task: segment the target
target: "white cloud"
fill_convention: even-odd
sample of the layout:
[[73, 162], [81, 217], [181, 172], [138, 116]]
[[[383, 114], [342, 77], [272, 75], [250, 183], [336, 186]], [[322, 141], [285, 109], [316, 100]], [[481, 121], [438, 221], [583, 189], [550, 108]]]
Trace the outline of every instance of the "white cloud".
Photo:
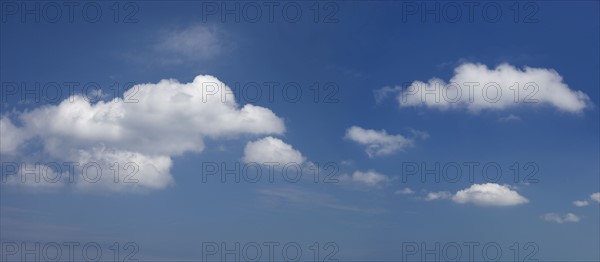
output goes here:
[[400, 194], [405, 195], [414, 194], [415, 192], [415, 191], [409, 188], [405, 188], [400, 190], [395, 191], [395, 194]]
[[[371, 157], [389, 155], [407, 148], [414, 145], [414, 139], [405, 137], [401, 135], [390, 135], [384, 130], [376, 131], [378, 130], [364, 129], [357, 126], [353, 126], [346, 131], [345, 138], [366, 146], [366, 153]], [[414, 131], [413, 134], [417, 134], [418, 137], [422, 137], [424, 133], [422, 132]]]
[[570, 89], [568, 85], [563, 82], [562, 76], [552, 69], [526, 67], [522, 70], [508, 64], [502, 64], [491, 70], [486, 65], [480, 64], [466, 63], [455, 68], [455, 73], [448, 83], [436, 78], [432, 78], [426, 83], [419, 81], [415, 81], [397, 96], [400, 107], [424, 106], [441, 110], [465, 108], [471, 112], [478, 112], [482, 110], [501, 110], [520, 105], [547, 104], [565, 112], [579, 113], [591, 105], [589, 97], [583, 92]]
[[528, 203], [529, 201], [515, 191], [511, 190], [508, 186], [501, 185], [493, 183], [487, 183], [485, 184], [475, 184], [468, 188], [458, 191], [452, 198], [453, 201], [461, 204], [470, 203], [481, 206], [510, 206]]
[[597, 193], [594, 193], [590, 195], [590, 199], [596, 202], [600, 203], [600, 192], [595, 192]]
[[597, 193], [593, 193], [589, 196], [589, 200], [578, 200], [573, 202], [574, 205], [580, 207], [584, 206], [588, 206], [590, 203], [590, 201], [600, 203], [600, 192], [595, 192]]
[[575, 201], [572, 203], [576, 206], [580, 207], [584, 206], [588, 206], [589, 204], [589, 202], [587, 201]]
[[[102, 167], [107, 167], [105, 173], [111, 170], [106, 166], [115, 163], [136, 162], [140, 168], [136, 176], [138, 183], [94, 183], [98, 185], [104, 185], [114, 190], [122, 190], [133, 188], [159, 189], [171, 184], [173, 180], [170, 173], [171, 157], [188, 152], [199, 152], [204, 151], [204, 138], [219, 139], [228, 138], [246, 134], [254, 135], [281, 134], [285, 131], [283, 120], [278, 117], [269, 109], [248, 104], [243, 106], [238, 105], [233, 97], [231, 89], [214, 77], [205, 75], [195, 77], [192, 83], [180, 83], [175, 80], [162, 80], [156, 84], [143, 84], [137, 85], [126, 91], [123, 97], [132, 99], [117, 98], [108, 102], [89, 103], [81, 96], [73, 96], [56, 105], [46, 106], [20, 113], [18, 117], [22, 125], [17, 127], [4, 117], [0, 122], [2, 133], [2, 152], [16, 152], [26, 141], [40, 142], [42, 151], [34, 154], [42, 156], [43, 161], [74, 161], [82, 164], [96, 162]], [[25, 152], [19, 152], [20, 155], [34, 155]]]
[[386, 176], [371, 170], [367, 171], [368, 172], [355, 171], [352, 176], [352, 181], [365, 184], [369, 186], [376, 186], [380, 185], [389, 181], [389, 178]]
[[429, 201], [439, 200], [446, 199], [450, 199], [452, 196], [453, 195], [449, 192], [445, 191], [442, 191], [438, 192], [429, 192], [424, 199], [424, 200]]
[[556, 223], [560, 224], [569, 222], [572, 223], [576, 223], [580, 221], [580, 218], [574, 214], [570, 213], [565, 214], [567, 215], [561, 216], [560, 214], [552, 213], [549, 213], [542, 215], [541, 218], [547, 221]]
[[301, 153], [288, 144], [279, 139], [275, 138], [269, 136], [256, 141], [250, 142], [245, 146], [243, 160], [244, 162], [249, 163], [253, 162], [261, 164], [266, 163], [279, 163], [280, 165], [293, 164], [302, 164], [305, 160]]

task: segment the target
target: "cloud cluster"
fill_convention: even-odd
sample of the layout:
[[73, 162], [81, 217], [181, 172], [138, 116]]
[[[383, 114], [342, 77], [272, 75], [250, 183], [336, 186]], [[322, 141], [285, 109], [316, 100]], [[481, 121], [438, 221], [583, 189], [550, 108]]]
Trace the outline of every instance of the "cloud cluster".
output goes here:
[[593, 193], [589, 196], [589, 200], [581, 200], [573, 201], [573, 204], [578, 207], [587, 206], [590, 204], [590, 201], [600, 203], [600, 192], [595, 192], [597, 193]]
[[[589, 96], [582, 92], [570, 89], [568, 85], [563, 82], [562, 76], [552, 69], [526, 67], [522, 70], [508, 64], [502, 64], [493, 69], [482, 64], [466, 63], [455, 68], [455, 73], [448, 83], [438, 78], [432, 78], [427, 82], [415, 81], [404, 90], [400, 91], [397, 99], [401, 107], [410, 107], [423, 106], [442, 110], [466, 108], [469, 112], [478, 112], [484, 110], [501, 110], [521, 105], [547, 104], [565, 112], [579, 113], [591, 105]], [[376, 93], [377, 102], [381, 100], [383, 96], [396, 90], [388, 87]]]
[[[75, 95], [56, 105], [45, 106], [18, 114], [16, 125], [7, 116], [0, 119], [1, 140], [0, 153], [18, 158], [27, 155], [35, 155], [45, 161], [72, 161], [81, 164], [95, 162], [105, 170], [110, 170], [110, 166], [118, 163], [123, 166], [130, 162], [136, 163], [139, 167], [137, 174], [138, 183], [94, 183], [104, 185], [114, 190], [125, 190], [133, 187], [156, 189], [164, 188], [173, 182], [170, 172], [172, 162], [170, 158], [188, 152], [200, 152], [204, 150], [204, 139], [219, 139], [235, 137], [243, 134], [256, 135], [281, 134], [286, 130], [283, 121], [269, 109], [248, 104], [240, 106], [230, 97], [223, 99], [226, 95], [232, 95], [232, 90], [216, 78], [208, 75], [199, 75], [191, 83], [181, 83], [175, 80], [162, 80], [155, 84], [150, 83], [137, 85], [126, 91], [122, 97], [131, 97], [138, 102], [130, 103], [119, 97], [107, 102], [90, 103], [84, 97]], [[218, 90], [210, 88], [216, 85], [220, 86]]]
[[[357, 126], [353, 126], [346, 130], [345, 138], [360, 144], [366, 146], [366, 150], [365, 150], [369, 157], [383, 156], [392, 154], [398, 151], [401, 151], [414, 145], [414, 138], [411, 138], [400, 135], [393, 135], [389, 134], [384, 130], [379, 130], [365, 129]], [[412, 133], [420, 137], [428, 137], [423, 132], [415, 131]]]

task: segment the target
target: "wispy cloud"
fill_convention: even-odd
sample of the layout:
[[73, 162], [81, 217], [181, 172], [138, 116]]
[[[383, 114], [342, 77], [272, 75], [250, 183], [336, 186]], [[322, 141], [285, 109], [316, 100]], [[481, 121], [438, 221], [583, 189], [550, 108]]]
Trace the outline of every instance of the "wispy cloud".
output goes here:
[[345, 211], [368, 213], [381, 213], [385, 211], [380, 208], [362, 207], [343, 203], [332, 195], [296, 188], [287, 187], [289, 188], [267, 188], [259, 189], [257, 192], [264, 197], [266, 197], [268, 201], [284, 201], [306, 207], [313, 207], [328, 208]]
[[542, 214], [541, 218], [546, 221], [560, 224], [567, 223], [576, 223], [580, 221], [579, 217], [572, 213], [568, 213], [564, 215], [562, 215], [554, 213], [547, 213], [543, 215]]

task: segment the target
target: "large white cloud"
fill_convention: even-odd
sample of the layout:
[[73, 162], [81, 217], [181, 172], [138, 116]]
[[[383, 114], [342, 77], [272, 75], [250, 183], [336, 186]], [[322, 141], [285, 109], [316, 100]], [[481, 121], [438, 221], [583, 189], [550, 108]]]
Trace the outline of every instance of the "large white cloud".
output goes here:
[[455, 68], [455, 73], [448, 83], [438, 78], [432, 78], [427, 82], [415, 81], [397, 96], [400, 107], [424, 106], [443, 110], [465, 108], [472, 112], [478, 112], [482, 110], [500, 110], [521, 105], [547, 104], [563, 111], [577, 113], [581, 112], [590, 105], [590, 98], [583, 92], [570, 89], [568, 85], [563, 82], [562, 76], [552, 69], [526, 67], [522, 70], [508, 64], [502, 64], [493, 69], [481, 64], [466, 63]]
[[199, 75], [190, 83], [181, 83], [175, 80], [162, 80], [158, 83], [137, 85], [126, 91], [123, 97], [132, 99], [115, 98], [108, 102], [89, 103], [83, 96], [73, 96], [56, 105], [45, 106], [18, 114], [18, 121], [21, 125], [15, 125], [5, 116], [0, 122], [2, 153], [21, 154], [29, 154], [21, 146], [28, 141], [40, 142], [44, 161], [76, 161], [82, 164], [93, 162], [103, 167], [117, 162], [124, 165], [129, 162], [135, 162], [139, 167], [137, 175], [138, 183], [99, 183], [116, 190], [122, 190], [133, 187], [150, 188], [162, 188], [173, 182], [170, 172], [171, 157], [188, 152], [201, 152], [204, 148], [204, 139], [208, 138], [215, 139], [228, 138], [246, 134], [256, 135], [281, 134], [286, 130], [283, 121], [269, 109], [248, 104], [243, 106], [237, 104], [230, 88], [214, 77], [206, 75]]
[[294, 164], [301, 164], [305, 161], [305, 157], [297, 150], [288, 144], [279, 139], [275, 138], [269, 136], [256, 141], [247, 142], [244, 151], [243, 161], [247, 163], [257, 163], [261, 164], [268, 163], [277, 163], [281, 165]]
[[345, 138], [349, 139], [362, 145], [366, 146], [366, 152], [371, 158], [379, 156], [389, 155], [405, 149], [414, 145], [414, 139], [399, 135], [393, 135], [389, 134], [384, 130], [379, 130], [365, 129], [357, 126], [353, 126], [346, 130]]
[[520, 195], [515, 191], [511, 190], [508, 186], [491, 183], [484, 184], [475, 184], [468, 188], [459, 191], [451, 198], [454, 202], [462, 204], [470, 203], [481, 206], [510, 206], [522, 204], [530, 202], [526, 198]]

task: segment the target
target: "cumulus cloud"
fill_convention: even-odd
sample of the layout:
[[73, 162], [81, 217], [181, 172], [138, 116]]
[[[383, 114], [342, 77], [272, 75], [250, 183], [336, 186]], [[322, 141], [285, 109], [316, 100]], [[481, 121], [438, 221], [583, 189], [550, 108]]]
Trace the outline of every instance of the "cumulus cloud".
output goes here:
[[471, 203], [480, 206], [512, 206], [530, 202], [527, 199], [520, 195], [515, 191], [511, 190], [508, 186], [491, 183], [487, 183], [485, 184], [475, 184], [468, 188], [459, 191], [451, 198], [454, 202], [462, 204]]
[[562, 215], [554, 213], [549, 213], [542, 215], [541, 218], [547, 221], [556, 223], [560, 224], [565, 223], [576, 223], [580, 221], [580, 218], [574, 214], [570, 213], [565, 214], [567, 215]]
[[[493, 69], [482, 64], [464, 63], [456, 68], [453, 76], [448, 83], [438, 78], [432, 78], [427, 82], [415, 81], [404, 90], [400, 92], [397, 98], [401, 107], [411, 107], [424, 106], [430, 108], [436, 108], [441, 110], [466, 108], [469, 112], [478, 112], [484, 110], [502, 110], [520, 105], [529, 105], [542, 104], [549, 105], [566, 112], [579, 113], [591, 105], [589, 96], [582, 92], [570, 89], [568, 85], [563, 82], [562, 76], [552, 69], [526, 67], [522, 70], [508, 64], [502, 64]], [[386, 89], [382, 91], [385, 95], [394, 89]]]
[[[44, 161], [73, 161], [81, 164], [95, 163], [108, 172], [115, 162], [124, 166], [130, 163], [137, 163], [136, 183], [93, 183], [97, 185], [105, 185], [114, 190], [123, 190], [131, 188], [156, 189], [163, 188], [173, 182], [170, 172], [172, 162], [170, 158], [188, 152], [200, 152], [204, 150], [204, 139], [224, 139], [246, 134], [255, 135], [282, 134], [285, 130], [283, 120], [277, 116], [269, 109], [248, 104], [241, 106], [237, 104], [230, 88], [214, 77], [206, 75], [199, 75], [191, 83], [181, 83], [175, 80], [162, 80], [155, 84], [150, 83], [137, 85], [126, 91], [123, 97], [132, 98], [128, 100], [119, 97], [107, 102], [90, 103], [84, 97], [76, 95], [69, 98], [57, 105], [48, 105], [18, 114], [20, 125], [16, 125], [4, 116], [0, 122], [2, 132], [2, 153], [9, 152], [18, 156], [29, 155], [41, 155]], [[36, 150], [35, 154], [21, 148], [29, 142], [39, 144], [29, 150]], [[78, 182], [78, 186], [86, 186]]]
[[[366, 153], [372, 158], [378, 156], [383, 156], [392, 154], [398, 151], [401, 151], [414, 145], [414, 138], [410, 138], [400, 135], [393, 135], [389, 134], [384, 130], [379, 130], [365, 129], [357, 126], [353, 126], [346, 130], [345, 138], [360, 144], [366, 146]], [[415, 137], [421, 138], [425, 138], [428, 136], [424, 132], [413, 130], [412, 132]]]
[[244, 151], [243, 161], [247, 163], [277, 163], [284, 165], [292, 163], [296, 164], [300, 164], [305, 161], [305, 157], [297, 150], [288, 144], [279, 139], [269, 136], [256, 141], [247, 142]]
[[589, 204], [589, 202], [587, 201], [573, 201], [573, 204], [576, 206], [580, 207], [584, 206], [588, 206]]

